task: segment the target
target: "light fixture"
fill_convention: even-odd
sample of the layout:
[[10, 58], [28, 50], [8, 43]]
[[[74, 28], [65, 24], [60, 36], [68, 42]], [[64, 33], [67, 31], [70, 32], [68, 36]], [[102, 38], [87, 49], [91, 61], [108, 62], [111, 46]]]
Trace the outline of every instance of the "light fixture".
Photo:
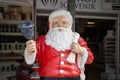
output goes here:
[[87, 22], [88, 25], [94, 25], [96, 23], [94, 22]]

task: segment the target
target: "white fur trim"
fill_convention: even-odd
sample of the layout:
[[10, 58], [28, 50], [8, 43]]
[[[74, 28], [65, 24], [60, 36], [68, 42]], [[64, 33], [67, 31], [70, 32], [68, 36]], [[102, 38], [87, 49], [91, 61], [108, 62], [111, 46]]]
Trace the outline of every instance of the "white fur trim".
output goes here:
[[81, 68], [83, 69], [79, 69], [81, 70], [80, 79], [81, 80], [85, 80], [85, 78], [86, 78], [84, 73], [85, 69], [86, 68]]
[[78, 67], [80, 68], [81, 72], [80, 76], [81, 80], [85, 80], [85, 76], [84, 72], [85, 68], [84, 67], [86, 63], [88, 57], [88, 53], [86, 49], [86, 48], [83, 47], [84, 51], [83, 56], [78, 55]]
[[[70, 63], [75, 63], [75, 53], [71, 52], [67, 58], [67, 61]], [[74, 32], [73, 33], [73, 42], [77, 43], [80, 36], [78, 33]]]
[[25, 62], [29, 65], [33, 64], [35, 61], [36, 54], [36, 50], [34, 51], [32, 55], [30, 55], [27, 53], [27, 49], [25, 48], [24, 54]]
[[[83, 56], [79, 55], [77, 55], [78, 63], [77, 64], [80, 70], [81, 70], [80, 79], [81, 80], [85, 80], [85, 74], [84, 73], [85, 67], [84, 67], [86, 63], [88, 57], [88, 53], [86, 49], [87, 48], [82, 47], [84, 50]], [[72, 51], [67, 58], [67, 61], [73, 64], [75, 64], [75, 55]], [[77, 43], [80, 35], [77, 34], [79, 33], [74, 33], [73, 35], [74, 39], [73, 37], [74, 40], [72, 40], [76, 43]]]
[[67, 58], [67, 61], [70, 63], [74, 64], [75, 62], [75, 53], [71, 52]]
[[88, 57], [88, 53], [86, 49], [87, 48], [82, 47], [84, 50], [83, 56], [79, 55], [78, 56], [78, 67], [80, 68], [84, 68], [84, 66]]

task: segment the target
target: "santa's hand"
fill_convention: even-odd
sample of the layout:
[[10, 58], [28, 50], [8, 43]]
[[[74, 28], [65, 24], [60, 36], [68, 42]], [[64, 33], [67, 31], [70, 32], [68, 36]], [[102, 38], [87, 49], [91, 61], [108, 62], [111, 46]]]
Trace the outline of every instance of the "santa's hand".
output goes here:
[[71, 45], [71, 51], [75, 53], [80, 54], [82, 56], [84, 52], [83, 46], [82, 48], [78, 43], [73, 42]]
[[36, 45], [35, 41], [31, 40], [30, 40], [26, 42], [26, 46], [27, 52], [28, 54], [32, 55], [32, 54], [35, 50], [36, 49]]

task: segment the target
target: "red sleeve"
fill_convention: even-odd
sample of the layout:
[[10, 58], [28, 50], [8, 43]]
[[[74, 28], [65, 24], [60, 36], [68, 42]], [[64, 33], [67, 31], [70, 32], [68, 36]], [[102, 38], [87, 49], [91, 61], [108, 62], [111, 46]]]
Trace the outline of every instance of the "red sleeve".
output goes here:
[[93, 54], [89, 47], [88, 48], [87, 44], [84, 39], [80, 37], [78, 41], [78, 42], [80, 45], [81, 46], [85, 48], [86, 48], [86, 49], [88, 53], [88, 58], [86, 64], [91, 64], [93, 62], [94, 58]]
[[45, 37], [46, 36], [39, 36], [36, 40], [36, 61], [40, 60], [40, 56], [44, 45]]

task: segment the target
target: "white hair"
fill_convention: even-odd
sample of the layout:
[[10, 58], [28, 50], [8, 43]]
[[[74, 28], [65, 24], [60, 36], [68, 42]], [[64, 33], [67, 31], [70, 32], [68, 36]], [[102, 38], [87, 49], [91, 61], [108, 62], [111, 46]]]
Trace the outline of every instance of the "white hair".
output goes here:
[[69, 11], [62, 9], [59, 10], [56, 10], [52, 12], [49, 16], [49, 28], [53, 27], [52, 26], [52, 19], [58, 16], [62, 16], [61, 15], [67, 18], [68, 21], [72, 28], [73, 19], [72, 16]]

